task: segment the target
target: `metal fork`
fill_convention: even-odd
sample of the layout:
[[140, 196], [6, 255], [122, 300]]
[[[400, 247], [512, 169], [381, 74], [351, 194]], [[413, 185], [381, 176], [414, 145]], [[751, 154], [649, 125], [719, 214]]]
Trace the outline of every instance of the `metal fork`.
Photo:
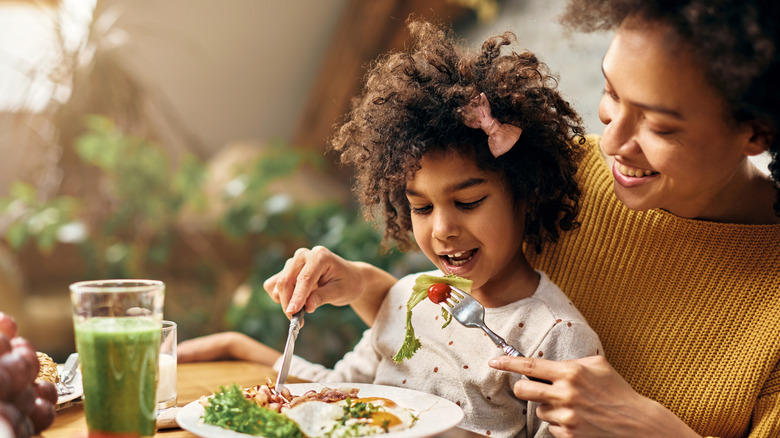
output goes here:
[[[456, 287], [450, 286], [451, 290], [450, 296], [439, 304], [450, 313], [453, 318], [464, 326], [469, 327], [482, 329], [494, 343], [498, 347], [507, 355], [518, 357], [525, 357], [516, 348], [509, 344], [500, 336], [487, 327], [484, 321], [484, 307], [480, 302], [464, 291]], [[549, 384], [549, 381], [529, 376], [525, 376], [531, 380]]]
[[58, 396], [62, 396], [72, 394], [75, 389], [69, 384], [75, 376], [78, 365], [78, 353], [72, 353], [68, 358], [60, 371], [60, 382], [56, 384]]
[[60, 397], [72, 394], [74, 390], [72, 387], [62, 382], [57, 382], [55, 386], [57, 390], [57, 394], [59, 398]]

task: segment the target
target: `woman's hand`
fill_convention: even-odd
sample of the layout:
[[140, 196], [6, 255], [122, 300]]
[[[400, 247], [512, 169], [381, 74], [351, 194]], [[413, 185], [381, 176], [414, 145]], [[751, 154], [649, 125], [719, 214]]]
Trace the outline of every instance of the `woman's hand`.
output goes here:
[[397, 281], [392, 275], [367, 263], [347, 261], [322, 246], [317, 246], [310, 249], [302, 248], [297, 250], [292, 258], [288, 259], [282, 271], [264, 281], [264, 288], [273, 300], [281, 304], [286, 314], [290, 316], [305, 306], [307, 312], [311, 313], [318, 307], [326, 303], [339, 306], [350, 304], [356, 312], [368, 325], [372, 325], [382, 301], [389, 288]]
[[671, 412], [656, 402], [637, 393], [611, 366], [603, 356], [595, 356], [560, 362], [541, 359], [503, 356], [490, 360], [489, 365], [496, 369], [514, 372], [550, 381], [552, 385], [521, 379], [514, 384], [513, 392], [518, 398], [539, 403], [537, 414], [540, 419], [550, 423], [549, 431], [556, 437], [669, 437], [700, 437]]

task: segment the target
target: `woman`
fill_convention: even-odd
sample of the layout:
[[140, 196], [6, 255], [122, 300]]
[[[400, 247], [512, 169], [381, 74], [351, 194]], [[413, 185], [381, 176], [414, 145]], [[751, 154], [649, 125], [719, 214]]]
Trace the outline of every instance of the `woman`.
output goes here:
[[[594, 357], [558, 363], [537, 358], [498, 358], [491, 366], [552, 381], [552, 386], [522, 379], [513, 387], [517, 397], [541, 403], [537, 413], [557, 436], [775, 436], [780, 428], [780, 238], [778, 105], [780, 90], [773, 81], [780, 76], [778, 48], [779, 7], [773, 1], [602, 1], [572, 0], [563, 21], [579, 29], [617, 29], [603, 63], [605, 90], [598, 113], [605, 126], [600, 142], [601, 155], [594, 151], [581, 170], [583, 190], [582, 225], [539, 253], [527, 251], [536, 269], [549, 272], [602, 338], [607, 358]], [[266, 290], [291, 314], [305, 305], [309, 313], [322, 303], [350, 304], [370, 324], [385, 292], [396, 280], [390, 275], [366, 264], [344, 261], [323, 248], [300, 249], [281, 272], [266, 282]], [[769, 177], [756, 169], [747, 157], [768, 151], [772, 157]]]

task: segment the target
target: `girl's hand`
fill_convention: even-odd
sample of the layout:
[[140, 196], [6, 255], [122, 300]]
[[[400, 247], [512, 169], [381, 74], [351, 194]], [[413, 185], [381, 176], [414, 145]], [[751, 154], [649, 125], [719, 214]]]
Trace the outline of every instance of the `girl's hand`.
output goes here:
[[514, 372], [550, 381], [552, 385], [521, 379], [514, 384], [513, 392], [518, 398], [539, 403], [537, 414], [540, 419], [550, 423], [549, 431], [556, 437], [665, 437], [700, 437], [671, 412], [656, 402], [637, 393], [611, 366], [603, 356], [595, 356], [560, 362], [541, 359], [503, 356], [489, 360], [489, 365], [496, 369]]
[[286, 314], [290, 316], [305, 306], [307, 312], [311, 313], [318, 307], [326, 303], [339, 306], [350, 304], [356, 312], [368, 325], [372, 325], [381, 303], [388, 290], [397, 280], [387, 272], [366, 263], [347, 261], [322, 246], [317, 246], [310, 249], [302, 248], [298, 249], [292, 258], [288, 259], [282, 271], [264, 281], [264, 288], [273, 300], [281, 304]]

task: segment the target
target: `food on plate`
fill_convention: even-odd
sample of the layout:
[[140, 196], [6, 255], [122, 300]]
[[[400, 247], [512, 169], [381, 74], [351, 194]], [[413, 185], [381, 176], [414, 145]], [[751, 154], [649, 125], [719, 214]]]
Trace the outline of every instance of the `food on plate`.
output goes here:
[[57, 366], [53, 359], [45, 353], [37, 352], [37, 356], [40, 364], [40, 367], [35, 382], [46, 381], [55, 384], [61, 381], [58, 373]]
[[203, 416], [204, 423], [218, 426], [238, 432], [253, 435], [261, 435], [267, 438], [297, 438], [302, 436], [297, 424], [277, 411], [260, 406], [245, 396], [244, 391], [235, 384], [228, 388], [222, 387], [211, 397], [201, 401], [205, 408]]
[[283, 408], [282, 412], [298, 424], [301, 431], [305, 436], [312, 438], [331, 438], [375, 435], [408, 428], [414, 424], [416, 417], [410, 410], [402, 408], [393, 402], [386, 399], [362, 398], [353, 399], [348, 398], [337, 402], [327, 402], [311, 400], [289, 408]]
[[357, 388], [324, 388], [319, 391], [310, 390], [300, 396], [292, 395], [286, 387], [279, 392], [274, 389], [271, 380], [264, 384], [242, 390], [235, 383], [229, 388], [222, 387], [212, 397], [200, 399], [205, 408], [203, 422], [244, 433], [272, 438], [333, 438], [375, 435], [410, 428], [418, 419], [412, 410], [401, 407], [391, 400], [379, 397], [359, 398]]
[[[464, 278], [449, 274], [443, 277], [424, 274], [417, 277], [411, 294], [407, 302], [406, 323], [406, 331], [402, 345], [399, 350], [393, 358], [396, 363], [400, 363], [405, 359], [410, 359], [421, 346], [420, 340], [415, 335], [412, 323], [412, 309], [419, 303], [429, 297], [430, 291], [428, 290], [437, 284], [453, 286], [469, 294], [471, 290], [472, 281]], [[442, 315], [445, 321], [442, 328], [446, 327], [451, 321], [451, 315], [442, 307]], [[433, 298], [432, 301], [436, 302]]]
[[276, 385], [268, 378], [266, 378], [266, 384], [254, 386], [244, 390], [245, 397], [253, 401], [260, 406], [279, 412], [284, 408], [290, 408], [307, 401], [317, 401], [331, 403], [357, 397], [358, 390], [354, 388], [324, 388], [320, 391], [309, 391], [299, 396], [292, 395], [287, 387], [283, 387], [281, 391], [276, 391], [274, 387]]

